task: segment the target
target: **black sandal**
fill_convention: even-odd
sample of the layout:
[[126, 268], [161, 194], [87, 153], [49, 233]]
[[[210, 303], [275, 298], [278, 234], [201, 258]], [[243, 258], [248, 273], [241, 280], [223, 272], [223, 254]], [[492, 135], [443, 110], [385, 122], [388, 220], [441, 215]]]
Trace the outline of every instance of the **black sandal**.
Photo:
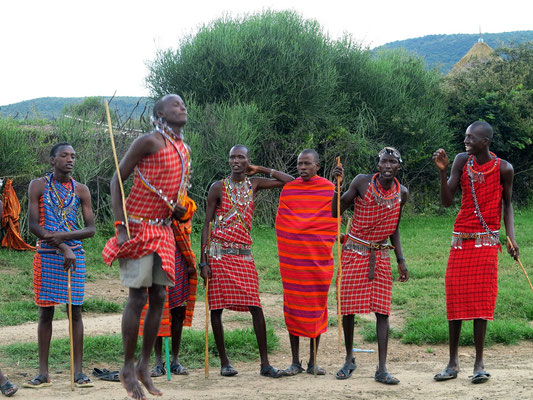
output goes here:
[[343, 366], [336, 374], [336, 379], [342, 380], [350, 378], [353, 372], [356, 368], [355, 358], [351, 358], [353, 359], [350, 362], [346, 362]]
[[[323, 368], [319, 366], [317, 366], [316, 369], [316, 375], [326, 375], [326, 370]], [[309, 374], [315, 374], [314, 368], [315, 370], [315, 368], [313, 364], [308, 364], [306, 371]]]
[[400, 381], [389, 373], [388, 372], [384, 372], [380, 373], [376, 372], [375, 377], [375, 381], [381, 383], [389, 385], [395, 385], [399, 383]]
[[19, 388], [15, 385], [13, 385], [9, 380], [5, 380], [7, 381], [2, 385], [0, 386], [0, 390], [3, 395], [7, 397], [11, 397], [12, 396], [17, 392]]
[[275, 378], [279, 378], [283, 376], [283, 371], [279, 370], [271, 365], [269, 365], [265, 367], [261, 367], [260, 371], [260, 375], [266, 377]]
[[40, 374], [23, 384], [24, 389], [25, 388], [35, 388], [35, 389], [39, 388], [52, 386], [52, 385], [51, 381], [47, 380], [49, 379], [43, 375]]
[[163, 364], [157, 363], [151, 371], [151, 377], [158, 377], [162, 376], [166, 374], [166, 371], [164, 367], [164, 362]]
[[177, 364], [172, 364], [170, 370], [172, 374], [179, 375], [189, 375], [189, 371], [178, 362]]
[[228, 364], [228, 365], [221, 367], [221, 371], [220, 372], [221, 376], [228, 377], [234, 376], [238, 374], [238, 371], [231, 366], [231, 364]]
[[89, 377], [85, 374], [81, 372], [81, 373], [76, 374], [74, 377], [75, 386], [79, 388], [85, 388], [92, 387], [95, 385], [94, 384]]
[[119, 371], [110, 371], [106, 369], [105, 368], [101, 370], [97, 368], [93, 368], [93, 376], [99, 379], [106, 381], [114, 382], [118, 382], [120, 381], [119, 376]]
[[283, 375], [286, 376], [292, 376], [296, 375], [305, 371], [303, 367], [301, 366], [301, 362], [297, 363], [293, 363], [286, 369], [282, 371]]

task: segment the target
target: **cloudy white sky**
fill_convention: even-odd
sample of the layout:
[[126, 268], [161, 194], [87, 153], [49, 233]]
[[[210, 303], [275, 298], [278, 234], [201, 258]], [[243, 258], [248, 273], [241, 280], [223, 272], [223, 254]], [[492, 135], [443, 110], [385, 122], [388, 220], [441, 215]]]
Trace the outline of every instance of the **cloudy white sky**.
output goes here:
[[280, 10], [287, 9], [296, 10], [306, 18], [316, 19], [333, 39], [347, 32], [363, 44], [374, 47], [388, 42], [432, 34], [478, 33], [480, 25], [483, 32], [497, 32], [521, 30], [533, 30], [533, 2], [528, 0], [485, 1], [471, 0], [365, 0], [328, 0], [324, 1], [306, 0], [190, 0], [186, 1], [174, 0], [94, 0], [88, 1], [66, 0], [3, 0], [0, 9], [0, 105], [46, 96], [70, 97], [104, 95], [143, 96], [148, 94], [143, 82], [147, 73], [146, 62], [153, 59], [157, 49], [175, 48], [183, 37], [196, 31], [198, 27], [227, 13], [236, 16], [268, 9]]

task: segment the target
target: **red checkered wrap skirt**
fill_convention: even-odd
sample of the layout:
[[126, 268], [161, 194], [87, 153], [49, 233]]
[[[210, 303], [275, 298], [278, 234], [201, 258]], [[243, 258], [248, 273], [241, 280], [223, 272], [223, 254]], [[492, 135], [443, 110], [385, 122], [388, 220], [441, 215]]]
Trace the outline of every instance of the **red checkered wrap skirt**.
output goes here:
[[[341, 315], [348, 315], [366, 313], [377, 313], [386, 315], [390, 315], [390, 310], [393, 280], [388, 252], [376, 251], [376, 260], [373, 280], [369, 280], [368, 276], [369, 272], [369, 264], [370, 254], [361, 255], [352, 250], [344, 250], [341, 259], [342, 268], [341, 285]], [[382, 253], [386, 253], [383, 258]]]
[[223, 254], [220, 260], [210, 258], [209, 262], [212, 272], [212, 276], [209, 282], [208, 297], [210, 310], [223, 309], [227, 309], [244, 312], [249, 311], [248, 307], [251, 306], [261, 307], [259, 296], [259, 285], [258, 274], [253, 260], [248, 256]]
[[463, 240], [462, 249], [451, 248], [447, 266], [445, 280], [447, 311], [447, 320], [465, 320], [478, 319], [493, 320], [495, 306], [498, 288], [498, 253], [500, 246], [489, 246], [475, 247], [475, 240]]

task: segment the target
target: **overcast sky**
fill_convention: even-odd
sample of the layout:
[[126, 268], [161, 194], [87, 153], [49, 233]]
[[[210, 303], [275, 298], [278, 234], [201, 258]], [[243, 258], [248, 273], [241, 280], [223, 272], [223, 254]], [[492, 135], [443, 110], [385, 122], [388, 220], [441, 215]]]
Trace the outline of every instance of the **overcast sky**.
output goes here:
[[201, 26], [227, 13], [236, 16], [268, 9], [281, 10], [288, 9], [295, 10], [307, 18], [316, 19], [333, 39], [347, 32], [365, 45], [373, 47], [389, 42], [432, 34], [478, 33], [480, 25], [483, 32], [498, 32], [522, 30], [533, 30], [533, 2], [529, 0], [486, 1], [454, 0], [385, 0], [328, 0], [324, 1], [304, 0], [231, 0], [205, 1], [153, 0], [149, 1], [127, 0], [3, 0], [0, 9], [0, 105], [41, 97], [111, 96], [115, 91], [121, 96], [147, 96], [148, 92], [143, 82], [147, 73], [146, 62], [153, 59], [157, 49], [176, 48], [181, 38], [196, 31]]

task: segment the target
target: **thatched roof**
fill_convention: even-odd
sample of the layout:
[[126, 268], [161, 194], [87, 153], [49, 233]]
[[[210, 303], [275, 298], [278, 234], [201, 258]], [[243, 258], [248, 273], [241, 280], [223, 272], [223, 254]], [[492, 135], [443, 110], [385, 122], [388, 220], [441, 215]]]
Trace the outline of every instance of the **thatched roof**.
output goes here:
[[473, 47], [469, 50], [467, 54], [463, 57], [455, 64], [450, 72], [457, 72], [469, 67], [473, 62], [482, 62], [497, 56], [493, 49], [487, 44], [484, 42], [480, 41], [475, 43]]

